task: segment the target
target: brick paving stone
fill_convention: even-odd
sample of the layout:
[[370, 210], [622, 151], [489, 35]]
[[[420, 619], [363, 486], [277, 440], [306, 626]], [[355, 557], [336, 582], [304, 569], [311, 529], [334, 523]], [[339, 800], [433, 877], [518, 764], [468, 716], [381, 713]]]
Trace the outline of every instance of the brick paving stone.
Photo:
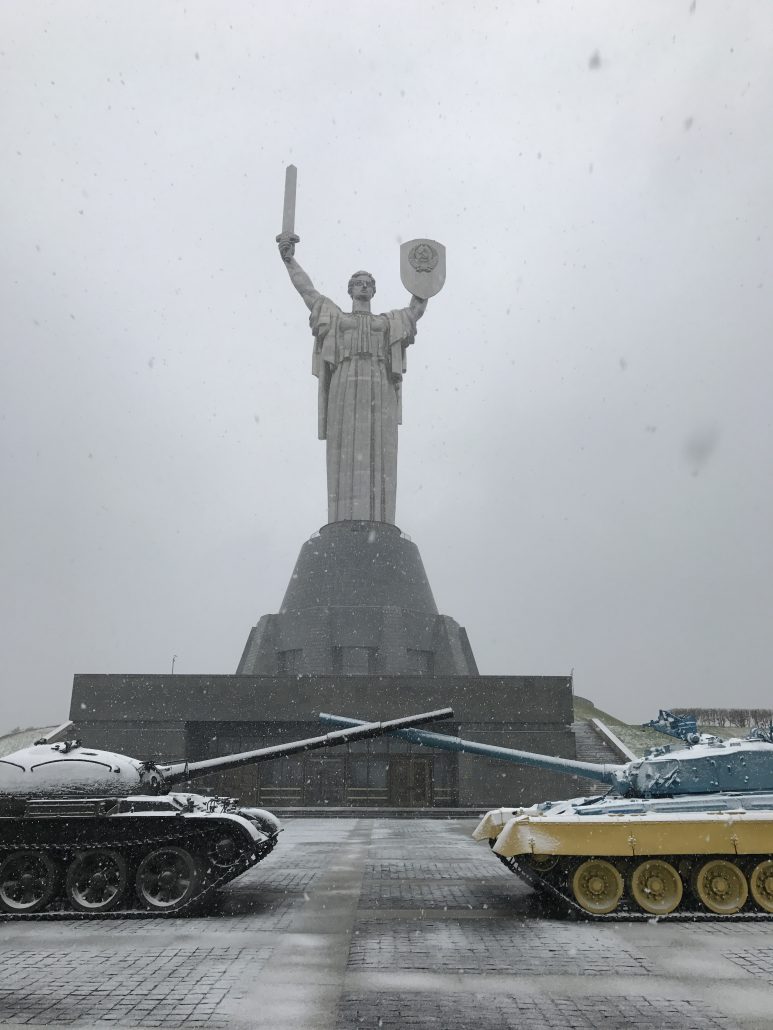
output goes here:
[[750, 951], [726, 952], [726, 958], [754, 976], [773, 984], [773, 947], [761, 947]]
[[487, 855], [484, 861], [472, 860], [466, 861], [450, 860], [446, 862], [438, 861], [400, 861], [392, 860], [367, 863], [364, 867], [364, 878], [378, 880], [415, 880], [428, 879], [433, 881], [453, 879], [462, 880], [476, 879], [487, 882], [499, 875], [503, 879], [518, 879], [498, 861], [492, 864], [491, 857]]
[[533, 897], [533, 892], [511, 875], [512, 884], [508, 881], [504, 884], [480, 883], [477, 879], [451, 883], [447, 881], [413, 881], [407, 878], [402, 881], [380, 880], [364, 880], [360, 900], [360, 908], [379, 908], [383, 907], [400, 908], [463, 909], [484, 911], [490, 909], [523, 910]]
[[[195, 1017], [209, 1025], [230, 988], [247, 976], [254, 976], [271, 955], [271, 949], [266, 946], [248, 950], [225, 947], [180, 947], [169, 950], [73, 951], [49, 950], [0, 951], [0, 983], [14, 985], [0, 988], [0, 1023], [24, 1022], [29, 1025], [105, 1022], [124, 1027], [139, 1027], [148, 1025], [183, 1026]], [[201, 973], [217, 974], [216, 988], [202, 990]]]
[[343, 995], [338, 1011], [337, 1030], [432, 1030], [566, 1030], [571, 1027], [580, 1030], [626, 1030], [638, 1026], [663, 1030], [735, 1030], [734, 1025], [714, 1013], [709, 1005], [701, 1002], [674, 1001], [635, 995], [624, 999], [594, 996], [577, 999], [572, 998], [520, 997], [512, 995], [489, 995], [480, 993], [444, 995], [435, 993], [358, 992]]
[[277, 869], [273, 867], [261, 873], [260, 866], [257, 866], [236, 883], [229, 893], [236, 894], [254, 891], [259, 876], [260, 889], [265, 891], [294, 893], [308, 890], [321, 873], [321, 868], [313, 869]]
[[770, 921], [766, 919], [755, 921], [740, 918], [736, 920], [724, 922], [720, 920], [714, 921], [709, 920], [701, 923], [701, 932], [707, 935], [721, 935], [746, 937], [750, 936], [763, 936], [769, 940], [773, 927]]
[[[274, 893], [254, 885], [250, 887], [224, 891], [209, 904], [204, 914], [207, 919], [207, 935], [232, 936], [236, 933], [253, 933], [256, 928], [256, 919], [260, 921], [260, 929], [264, 931], [281, 931], [291, 925], [295, 906], [305, 903], [304, 892], [300, 891], [293, 895], [283, 891]], [[66, 922], [68, 934], [83, 936], [95, 933], [109, 937], [167, 937], [172, 930], [182, 933], [195, 932], [203, 913], [193, 912], [188, 916], [177, 918], [115, 918], [100, 920], [74, 920]]]
[[359, 919], [355, 925], [349, 956], [349, 967], [353, 969], [405, 969], [489, 973], [494, 972], [547, 975], [608, 975], [613, 968], [618, 975], [641, 975], [652, 971], [647, 960], [601, 932], [586, 926], [573, 924], [519, 923], [517, 929], [505, 923], [492, 923], [432, 921], [431, 917], [419, 923], [391, 924], [368, 918]]

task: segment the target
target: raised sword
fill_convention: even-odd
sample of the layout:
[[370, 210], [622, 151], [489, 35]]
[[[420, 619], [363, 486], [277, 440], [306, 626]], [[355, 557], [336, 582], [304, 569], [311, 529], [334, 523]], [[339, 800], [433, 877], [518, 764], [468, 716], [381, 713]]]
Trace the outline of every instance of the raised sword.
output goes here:
[[297, 167], [291, 164], [286, 167], [282, 224], [281, 234], [277, 238], [277, 243], [286, 238], [289, 242], [298, 243], [300, 238], [296, 235], [294, 230], [297, 183]]

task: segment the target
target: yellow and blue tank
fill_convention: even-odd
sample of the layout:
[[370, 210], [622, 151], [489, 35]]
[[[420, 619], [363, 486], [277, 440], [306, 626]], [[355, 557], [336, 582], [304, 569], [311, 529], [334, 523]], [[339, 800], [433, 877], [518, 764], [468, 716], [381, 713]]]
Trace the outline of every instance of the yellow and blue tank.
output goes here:
[[[415, 729], [398, 731], [400, 736], [414, 743], [568, 773], [608, 784], [605, 794], [488, 811], [474, 831], [474, 838], [489, 842], [495, 855], [529, 884], [561, 900], [567, 906], [591, 917], [687, 915], [691, 918], [748, 916], [768, 919], [773, 912], [773, 727], [757, 728], [744, 738], [725, 739], [697, 732], [695, 721], [663, 711], [648, 725], [675, 738], [679, 742], [650, 749], [643, 757], [622, 765], [600, 764], [525, 752]], [[354, 725], [357, 721], [322, 715], [322, 719], [340, 725]]]

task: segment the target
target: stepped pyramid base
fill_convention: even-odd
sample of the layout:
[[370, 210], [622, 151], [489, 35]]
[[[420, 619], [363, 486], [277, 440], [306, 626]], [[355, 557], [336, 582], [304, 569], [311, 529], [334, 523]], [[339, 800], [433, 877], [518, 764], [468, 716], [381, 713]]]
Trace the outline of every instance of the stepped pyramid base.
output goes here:
[[328, 524], [303, 545], [279, 612], [263, 616], [251, 631], [237, 669], [237, 675], [478, 675], [477, 666], [465, 631], [453, 618], [439, 614], [417, 546], [394, 525], [378, 522], [348, 521]]

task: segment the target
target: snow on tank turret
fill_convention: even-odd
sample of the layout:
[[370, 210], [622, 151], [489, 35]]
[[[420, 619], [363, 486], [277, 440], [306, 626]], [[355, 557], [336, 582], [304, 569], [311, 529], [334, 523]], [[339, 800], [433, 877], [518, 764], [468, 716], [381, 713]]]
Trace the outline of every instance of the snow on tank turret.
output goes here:
[[[500, 860], [532, 885], [562, 899], [569, 906], [598, 918], [618, 913], [662, 916], [680, 914], [729, 917], [741, 913], [763, 917], [773, 913], [773, 726], [755, 729], [744, 738], [721, 739], [717, 736], [698, 733], [695, 721], [663, 711], [648, 726], [679, 739], [679, 744], [651, 748], [643, 757], [624, 764], [599, 764], [514, 750], [419, 730], [399, 730], [396, 734], [412, 743], [552, 770], [606, 783], [610, 789], [603, 795], [545, 802], [528, 807], [495, 809], [485, 815], [473, 835], [489, 842]], [[344, 726], [359, 725], [357, 720], [322, 714], [321, 721]]]
[[0, 758], [0, 911], [20, 916], [46, 911], [92, 913], [138, 908], [161, 914], [181, 911], [257, 863], [273, 850], [282, 825], [269, 811], [237, 805], [238, 799], [203, 796], [173, 789], [200, 777], [303, 752], [382, 735], [391, 730], [452, 716], [449, 708], [386, 722], [368, 723], [303, 740], [197, 762], [157, 763], [81, 746], [78, 741], [49, 744], [42, 741]]

